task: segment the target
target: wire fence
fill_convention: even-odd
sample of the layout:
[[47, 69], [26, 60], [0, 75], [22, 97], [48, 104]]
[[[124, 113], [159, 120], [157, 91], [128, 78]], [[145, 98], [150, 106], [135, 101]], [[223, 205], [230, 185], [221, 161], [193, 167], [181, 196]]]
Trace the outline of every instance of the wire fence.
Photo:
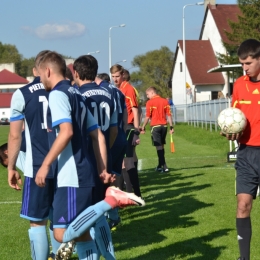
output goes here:
[[[217, 120], [219, 114], [224, 108], [230, 107], [231, 101], [230, 99], [226, 99], [222, 98], [224, 99], [220, 99], [198, 102], [192, 104], [171, 106], [173, 116], [173, 120], [174, 124], [182, 122], [185, 122], [195, 127], [199, 127], [207, 129], [212, 130], [218, 131]], [[145, 116], [146, 111], [145, 107], [142, 107], [143, 119]]]

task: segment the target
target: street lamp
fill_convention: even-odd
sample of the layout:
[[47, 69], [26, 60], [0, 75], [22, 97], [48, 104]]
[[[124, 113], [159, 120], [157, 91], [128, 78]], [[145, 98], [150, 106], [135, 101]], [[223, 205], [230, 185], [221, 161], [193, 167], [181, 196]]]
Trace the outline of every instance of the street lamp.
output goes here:
[[112, 61], [111, 58], [112, 60], [111, 55], [111, 32], [112, 28], [123, 27], [127, 26], [124, 24], [120, 24], [122, 25], [114, 26], [110, 27], [109, 30], [109, 71], [112, 65]]
[[204, 2], [196, 2], [198, 3], [191, 4], [187, 4], [184, 6], [183, 7], [183, 50], [184, 62], [183, 66], [184, 70], [184, 86], [185, 86], [184, 90], [185, 98], [185, 103], [187, 107], [187, 102], [186, 85], [186, 54], [185, 37], [185, 17], [184, 13], [185, 9], [187, 6], [204, 5]]
[[98, 53], [100, 53], [100, 51], [98, 50], [94, 52], [88, 52], [87, 55]]
[[122, 62], [126, 62], [128, 60], [125, 59], [120, 61], [119, 61], [114, 64], [118, 64]]

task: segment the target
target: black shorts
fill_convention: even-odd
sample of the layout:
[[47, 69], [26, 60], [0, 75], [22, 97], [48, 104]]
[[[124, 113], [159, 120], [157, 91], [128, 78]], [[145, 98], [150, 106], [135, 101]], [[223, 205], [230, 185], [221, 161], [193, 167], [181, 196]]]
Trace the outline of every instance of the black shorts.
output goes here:
[[236, 172], [236, 194], [240, 194], [243, 193], [252, 195], [254, 199], [256, 198], [257, 190], [259, 185], [260, 169], [260, 147], [258, 146], [256, 147], [252, 146], [240, 145], [239, 149], [237, 153], [237, 160], [235, 164]]
[[127, 145], [126, 150], [125, 157], [133, 157], [134, 151], [135, 146], [133, 145], [132, 145], [134, 134], [134, 130], [135, 132], [134, 126], [132, 124], [128, 124], [127, 127], [126, 131]]
[[151, 134], [152, 142], [153, 146], [160, 146], [166, 144], [167, 127], [167, 125], [159, 125], [157, 126], [153, 126], [151, 130]]

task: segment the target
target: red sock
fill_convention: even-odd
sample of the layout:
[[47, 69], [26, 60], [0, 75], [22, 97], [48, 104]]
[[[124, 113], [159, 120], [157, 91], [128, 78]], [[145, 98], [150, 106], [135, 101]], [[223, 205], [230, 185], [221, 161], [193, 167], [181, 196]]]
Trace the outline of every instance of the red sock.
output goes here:
[[117, 206], [117, 202], [116, 198], [115, 198], [112, 196], [108, 196], [106, 197], [105, 197], [104, 201], [109, 204], [112, 208], [116, 208]]

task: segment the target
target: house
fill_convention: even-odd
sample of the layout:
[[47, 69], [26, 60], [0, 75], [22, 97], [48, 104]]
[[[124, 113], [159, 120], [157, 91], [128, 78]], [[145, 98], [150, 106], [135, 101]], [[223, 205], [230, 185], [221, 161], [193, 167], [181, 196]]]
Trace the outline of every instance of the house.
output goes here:
[[[188, 104], [195, 102], [210, 100], [218, 98], [218, 92], [221, 92], [225, 95], [230, 92], [229, 85], [229, 78], [226, 72], [206, 73], [211, 69], [219, 65], [218, 61], [216, 57], [218, 53], [227, 54], [222, 42], [227, 42], [228, 40], [224, 31], [230, 31], [229, 20], [236, 21], [238, 20], [238, 16], [241, 12], [237, 5], [215, 4], [216, 0], [205, 0], [205, 12], [200, 34], [199, 40], [185, 40], [185, 49], [186, 63], [184, 60], [183, 40], [179, 40], [177, 43], [171, 78], [172, 96], [175, 105], [182, 104]], [[184, 79], [184, 70], [186, 70], [186, 83]]]
[[10, 116], [10, 107], [12, 95], [14, 93], [10, 92], [6, 92], [8, 93], [0, 93], [0, 119], [3, 118], [8, 118], [9, 120]]

